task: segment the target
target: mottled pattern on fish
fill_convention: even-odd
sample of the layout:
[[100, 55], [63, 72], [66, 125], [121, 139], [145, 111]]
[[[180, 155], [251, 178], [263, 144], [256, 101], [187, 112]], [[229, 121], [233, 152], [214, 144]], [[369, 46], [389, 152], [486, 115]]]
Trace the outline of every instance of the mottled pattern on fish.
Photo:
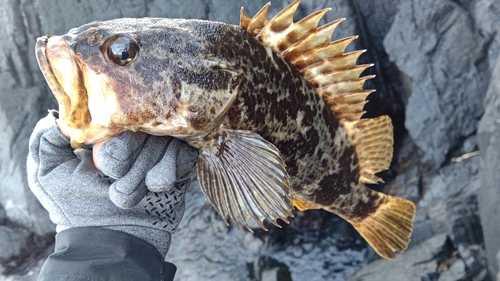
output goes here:
[[241, 27], [210, 21], [159, 19], [121, 19], [87, 24], [59, 37], [41, 37], [37, 43], [37, 56], [41, 68], [59, 103], [62, 125], [71, 133], [72, 145], [90, 144], [107, 139], [125, 130], [142, 131], [157, 135], [168, 135], [180, 138], [199, 150], [197, 173], [201, 188], [214, 207], [225, 220], [231, 219], [239, 229], [243, 225], [251, 231], [249, 220], [253, 219], [263, 228], [266, 219], [279, 227], [278, 219], [288, 222], [294, 206], [301, 210], [324, 209], [337, 214], [350, 222], [381, 256], [394, 259], [394, 251], [403, 251], [409, 242], [415, 206], [409, 201], [388, 196], [368, 189], [363, 183], [374, 183], [381, 180], [374, 174], [387, 168], [392, 156], [392, 127], [387, 116], [365, 120], [361, 119], [366, 96], [372, 91], [362, 89], [365, 80], [372, 77], [358, 77], [369, 65], [356, 66], [356, 61], [362, 51], [344, 54], [344, 49], [355, 37], [330, 42], [332, 33], [342, 19], [317, 28], [317, 24], [328, 9], [317, 12], [294, 24], [293, 17], [300, 0], [291, 4], [271, 20], [267, 19], [267, 5], [252, 19], [242, 12]]
[[[244, 75], [240, 88], [241, 93], [229, 111], [223, 123], [227, 128], [233, 129], [254, 131], [277, 147], [286, 165], [293, 191], [292, 195], [327, 207], [334, 203], [347, 214], [355, 214], [361, 212], [353, 212], [354, 208], [363, 208], [363, 202], [356, 197], [359, 193], [352, 191], [351, 183], [356, 183], [359, 177], [359, 165], [355, 153], [355, 149], [351, 144], [345, 132], [317, 93], [290, 64], [286, 63], [281, 56], [270, 52], [252, 37], [228, 25], [221, 25], [218, 33], [221, 38], [226, 38], [227, 45], [215, 46], [214, 52], [224, 52], [223, 56], [237, 68], [241, 68]], [[202, 144], [191, 142], [196, 147], [206, 146], [206, 139], [215, 139], [221, 132], [217, 130], [204, 139]]]

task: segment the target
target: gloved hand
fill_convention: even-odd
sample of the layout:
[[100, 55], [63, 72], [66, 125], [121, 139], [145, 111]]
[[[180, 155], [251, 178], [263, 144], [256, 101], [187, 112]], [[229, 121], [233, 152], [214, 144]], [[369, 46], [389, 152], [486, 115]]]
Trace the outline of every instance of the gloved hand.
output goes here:
[[94, 145], [93, 154], [94, 165], [106, 175], [117, 180], [110, 185], [110, 197], [114, 204], [121, 208], [126, 209], [136, 206], [148, 192], [167, 192], [173, 189], [177, 183], [189, 180], [197, 155], [197, 150], [174, 138], [153, 136], [145, 133], [127, 131], [102, 144]]
[[37, 124], [30, 139], [27, 167], [30, 188], [42, 204], [49, 212], [52, 221], [57, 224], [57, 232], [70, 228], [93, 226], [122, 231], [143, 239], [152, 244], [165, 256], [170, 245], [170, 236], [179, 224], [184, 212], [184, 194], [190, 183], [190, 173], [197, 157], [197, 151], [175, 138], [153, 136], [142, 133], [124, 133], [105, 143], [94, 151], [95, 160], [102, 172], [95, 167], [91, 148], [72, 149], [69, 141], [61, 132], [56, 124], [57, 112], [53, 111]]

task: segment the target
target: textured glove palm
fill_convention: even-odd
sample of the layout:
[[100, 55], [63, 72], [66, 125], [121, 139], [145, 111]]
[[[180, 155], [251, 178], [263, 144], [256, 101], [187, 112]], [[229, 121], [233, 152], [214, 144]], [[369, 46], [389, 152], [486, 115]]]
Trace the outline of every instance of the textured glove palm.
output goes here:
[[197, 157], [197, 151], [176, 139], [165, 137], [157, 137], [141, 133], [124, 133], [104, 144], [96, 152], [94, 156], [102, 172], [94, 166], [92, 150], [84, 148], [73, 150], [68, 139], [60, 131], [56, 124], [57, 112], [50, 112], [48, 116], [41, 120], [35, 128], [30, 139], [28, 162], [28, 177], [30, 188], [42, 204], [49, 212], [52, 221], [57, 224], [57, 232], [74, 227], [98, 226], [123, 231], [143, 239], [154, 245], [164, 256], [167, 252], [170, 244], [170, 235], [178, 226], [184, 211], [184, 193], [190, 182], [189, 173]]

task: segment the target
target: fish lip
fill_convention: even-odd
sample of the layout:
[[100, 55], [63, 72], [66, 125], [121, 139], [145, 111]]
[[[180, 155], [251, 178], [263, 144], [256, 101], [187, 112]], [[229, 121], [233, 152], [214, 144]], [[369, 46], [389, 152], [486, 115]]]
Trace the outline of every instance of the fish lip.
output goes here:
[[36, 45], [36, 56], [39, 67], [55, 97], [56, 97], [61, 104], [60, 98], [67, 95], [62, 86], [56, 77], [54, 72], [47, 58], [46, 53], [46, 48], [50, 37], [53, 37], [53, 35], [40, 36], [42, 37], [37, 38]]
[[36, 47], [36, 57], [41, 71], [47, 83], [58, 103], [59, 113], [59, 118], [67, 121], [71, 123], [69, 120], [72, 114], [72, 99], [71, 95], [76, 95], [70, 91], [74, 90], [63, 82], [72, 81], [78, 77], [73, 77], [73, 69], [66, 69], [60, 70], [60, 63], [66, 61], [70, 62], [70, 68], [74, 66], [75, 63], [72, 57], [71, 47], [68, 43], [68, 37], [64, 35], [61, 36], [48, 35], [37, 38]]

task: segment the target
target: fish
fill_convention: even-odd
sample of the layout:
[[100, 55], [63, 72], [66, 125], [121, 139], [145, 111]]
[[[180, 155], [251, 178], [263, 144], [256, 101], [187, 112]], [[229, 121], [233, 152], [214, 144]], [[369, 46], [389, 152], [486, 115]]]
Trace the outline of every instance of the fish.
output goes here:
[[227, 224], [230, 220], [237, 228], [252, 231], [252, 224], [267, 230], [266, 221], [281, 228], [279, 220], [288, 223], [295, 210], [321, 209], [336, 214], [350, 223], [379, 255], [387, 259], [395, 259], [395, 252], [403, 252], [407, 247], [412, 234], [415, 206], [413, 202], [372, 190], [365, 185], [383, 181], [376, 174], [389, 168], [393, 152], [393, 131], [390, 117], [363, 118], [366, 99], [374, 90], [364, 90], [364, 83], [375, 76], [360, 76], [373, 64], [356, 65], [362, 50], [345, 53], [345, 49], [357, 36], [332, 41], [332, 34], [344, 19], [339, 19], [318, 27], [321, 18], [331, 9], [320, 10], [294, 23], [293, 18], [301, 1], [296, 0], [269, 20], [268, 14], [269, 2], [252, 18], [241, 8], [239, 25], [201, 20], [150, 18], [124, 18], [89, 23], [73, 29], [63, 36], [48, 35], [37, 39], [36, 54], [40, 68], [59, 105], [60, 125], [69, 133], [72, 147], [94, 144], [111, 138], [126, 130], [178, 138], [200, 151], [195, 167], [200, 188]]

